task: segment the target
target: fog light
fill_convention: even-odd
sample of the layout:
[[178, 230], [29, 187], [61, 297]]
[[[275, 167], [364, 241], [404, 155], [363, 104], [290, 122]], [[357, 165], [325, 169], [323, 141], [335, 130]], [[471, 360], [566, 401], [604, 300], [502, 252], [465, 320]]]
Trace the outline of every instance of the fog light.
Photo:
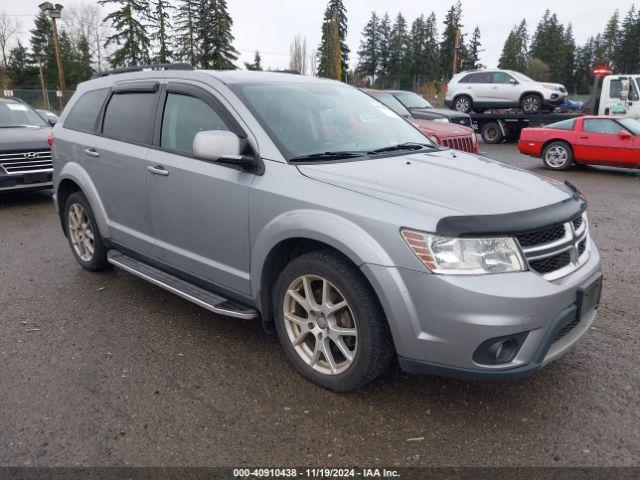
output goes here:
[[479, 364], [494, 365], [507, 363], [512, 361], [516, 356], [526, 339], [528, 332], [521, 333], [489, 339], [481, 343], [473, 354], [473, 361]]

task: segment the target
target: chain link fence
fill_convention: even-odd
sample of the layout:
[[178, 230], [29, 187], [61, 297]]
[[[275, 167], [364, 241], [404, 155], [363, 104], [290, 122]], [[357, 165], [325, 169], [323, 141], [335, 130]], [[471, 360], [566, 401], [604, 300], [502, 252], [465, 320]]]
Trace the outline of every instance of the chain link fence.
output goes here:
[[[57, 91], [52, 89], [46, 90], [46, 95], [44, 95], [42, 90], [38, 88], [18, 88], [14, 87], [9, 89], [13, 97], [22, 99], [31, 105], [36, 108], [49, 110], [57, 114], [61, 113], [62, 107], [62, 98], [57, 96]], [[74, 92], [74, 90], [67, 90], [67, 98], [70, 99]], [[4, 96], [5, 91], [0, 90], [0, 96]]]

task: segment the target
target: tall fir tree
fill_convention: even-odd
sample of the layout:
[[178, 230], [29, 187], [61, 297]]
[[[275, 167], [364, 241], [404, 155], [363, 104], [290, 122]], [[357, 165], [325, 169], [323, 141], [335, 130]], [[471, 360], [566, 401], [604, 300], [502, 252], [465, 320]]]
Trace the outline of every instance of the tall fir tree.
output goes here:
[[226, 0], [200, 0], [198, 12], [199, 17], [196, 24], [197, 40], [199, 53], [198, 58], [200, 66], [206, 69], [228, 70], [236, 68], [233, 62], [237, 60], [239, 54], [233, 46], [234, 37], [231, 32], [233, 21], [227, 9]]
[[390, 66], [392, 74], [392, 87], [399, 88], [407, 87], [410, 82], [409, 74], [411, 60], [409, 55], [410, 41], [410, 37], [407, 30], [407, 24], [405, 19], [402, 14], [398, 13], [392, 28], [390, 46]]
[[603, 49], [603, 54], [606, 59], [606, 64], [612, 66], [616, 58], [616, 53], [617, 43], [619, 36], [620, 25], [619, 16], [619, 10], [616, 9], [608, 21], [604, 31], [600, 38]]
[[15, 47], [11, 50], [8, 65], [8, 74], [11, 79], [12, 85], [26, 87], [36, 87], [38, 84], [38, 69], [34, 65], [33, 61], [26, 48], [19, 39]]
[[197, 46], [196, 30], [198, 6], [199, 0], [181, 0], [177, 7], [174, 20], [175, 30], [175, 56], [182, 61], [190, 63], [195, 66], [197, 64], [199, 52]]
[[615, 68], [620, 73], [634, 73], [640, 70], [640, 13], [636, 12], [635, 6], [632, 5], [622, 23], [618, 36], [615, 59]]
[[171, 61], [173, 54], [171, 46], [171, 12], [174, 8], [168, 0], [150, 0], [150, 10], [151, 32], [150, 37], [153, 43], [155, 51], [153, 58], [154, 63], [166, 64]]
[[459, 0], [456, 4], [452, 5], [445, 16], [444, 25], [444, 30], [442, 36], [442, 41], [440, 47], [440, 61], [442, 74], [448, 79], [453, 75], [453, 63], [454, 53], [456, 46], [456, 34], [463, 26], [461, 22], [462, 18], [462, 10], [461, 3]]
[[92, 58], [90, 46], [87, 38], [83, 32], [79, 37], [77, 42], [75, 56], [76, 54], [76, 70], [79, 83], [80, 82], [87, 80], [93, 75], [94, 71], [92, 64]]
[[113, 68], [146, 64], [150, 61], [150, 48], [151, 42], [146, 21], [149, 10], [148, 0], [99, 0], [100, 5], [114, 5], [118, 8], [106, 16], [104, 21], [110, 23], [114, 33], [106, 39], [105, 47], [112, 45], [118, 46], [109, 59]]
[[392, 31], [391, 19], [386, 11], [379, 24], [379, 32], [378, 37], [380, 42], [379, 47], [378, 84], [383, 88], [385, 88], [391, 75], [390, 58], [391, 31]]
[[339, 51], [340, 53], [340, 79], [346, 82], [349, 69], [348, 62], [350, 51], [346, 43], [347, 29], [348, 28], [346, 10], [342, 0], [329, 0], [324, 16], [322, 27], [322, 36], [320, 45], [318, 48], [318, 75], [325, 77], [332, 78], [338, 68], [336, 66], [336, 60], [333, 56]]
[[479, 56], [481, 44], [480, 39], [481, 34], [480, 33], [479, 27], [476, 26], [473, 32], [470, 40], [464, 51], [464, 54], [462, 60], [462, 70], [475, 70], [485, 67], [480, 62]]
[[360, 59], [359, 66], [359, 71], [365, 76], [369, 77], [372, 83], [375, 82], [376, 76], [380, 68], [380, 28], [379, 19], [376, 13], [372, 12], [371, 16], [362, 33], [362, 38], [358, 54]]
[[437, 20], [434, 12], [432, 12], [427, 19], [425, 23], [424, 42], [425, 40], [424, 51], [425, 77], [426, 81], [440, 80], [441, 76], [440, 64], [439, 60], [440, 56], [440, 50], [438, 42]]
[[409, 39], [409, 54], [412, 61], [409, 63], [410, 67], [410, 74], [413, 89], [418, 83], [424, 83], [425, 71], [425, 52], [426, 48], [425, 31], [425, 22], [424, 15], [421, 15], [416, 18], [412, 24]]
[[52, 35], [51, 22], [45, 13], [41, 13], [35, 18], [34, 27], [30, 32], [31, 34], [30, 41], [32, 56], [32, 62], [36, 67], [41, 60], [43, 67], [43, 74], [45, 85], [49, 88], [54, 88], [58, 83], [57, 67]]

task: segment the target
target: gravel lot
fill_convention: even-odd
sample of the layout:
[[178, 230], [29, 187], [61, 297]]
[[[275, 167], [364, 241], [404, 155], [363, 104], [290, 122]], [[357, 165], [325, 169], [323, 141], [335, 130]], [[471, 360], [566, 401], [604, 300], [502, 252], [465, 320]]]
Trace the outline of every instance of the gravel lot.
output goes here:
[[305, 381], [288, 364], [275, 336], [266, 336], [257, 322], [219, 317], [117, 269], [95, 275], [82, 270], [72, 258], [48, 193], [0, 195], [0, 465], [76, 465], [241, 466], [246, 465], [375, 466], [528, 466], [627, 466], [640, 464], [640, 297], [640, 172], [598, 168], [582, 168], [563, 173], [543, 171], [540, 161], [519, 155], [513, 145], [481, 146], [487, 155], [530, 170], [571, 181], [585, 192], [590, 202], [591, 232], [603, 256], [605, 279], [603, 303], [594, 327], [566, 356], [526, 380], [515, 383], [474, 383], [431, 377], [409, 376], [395, 370], [360, 392], [336, 395]]

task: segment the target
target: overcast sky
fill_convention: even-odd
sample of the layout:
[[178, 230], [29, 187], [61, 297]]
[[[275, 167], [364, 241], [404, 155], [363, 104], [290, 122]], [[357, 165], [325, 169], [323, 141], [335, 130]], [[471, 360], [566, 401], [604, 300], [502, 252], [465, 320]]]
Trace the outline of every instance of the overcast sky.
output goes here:
[[[603, 29], [607, 20], [617, 7], [623, 17], [631, 5], [631, 0], [539, 0], [533, 1], [511, 0], [463, 0], [463, 33], [471, 32], [477, 25], [480, 29], [482, 45], [481, 62], [489, 67], [496, 67], [502, 46], [512, 26], [523, 18], [527, 20], [531, 33], [547, 7], [557, 14], [562, 23], [573, 22], [575, 41], [579, 44]], [[234, 25], [235, 46], [241, 53], [241, 61], [251, 61], [255, 50], [260, 50], [265, 67], [286, 68], [288, 64], [289, 43], [295, 35], [300, 34], [306, 37], [309, 48], [316, 48], [320, 39], [320, 28], [327, 0], [227, 0]], [[442, 30], [442, 21], [447, 10], [455, 0], [422, 1], [410, 0], [344, 0], [349, 19], [348, 43], [352, 51], [350, 66], [355, 66], [362, 31], [372, 10], [381, 15], [387, 10], [393, 18], [400, 10], [410, 23], [422, 13], [427, 15], [434, 11], [438, 20], [439, 34]], [[38, 11], [37, 5], [43, 0], [0, 0], [0, 9], [12, 15], [28, 15]], [[34, 17], [20, 16], [26, 36]], [[57, 0], [65, 6], [82, 0]]]

